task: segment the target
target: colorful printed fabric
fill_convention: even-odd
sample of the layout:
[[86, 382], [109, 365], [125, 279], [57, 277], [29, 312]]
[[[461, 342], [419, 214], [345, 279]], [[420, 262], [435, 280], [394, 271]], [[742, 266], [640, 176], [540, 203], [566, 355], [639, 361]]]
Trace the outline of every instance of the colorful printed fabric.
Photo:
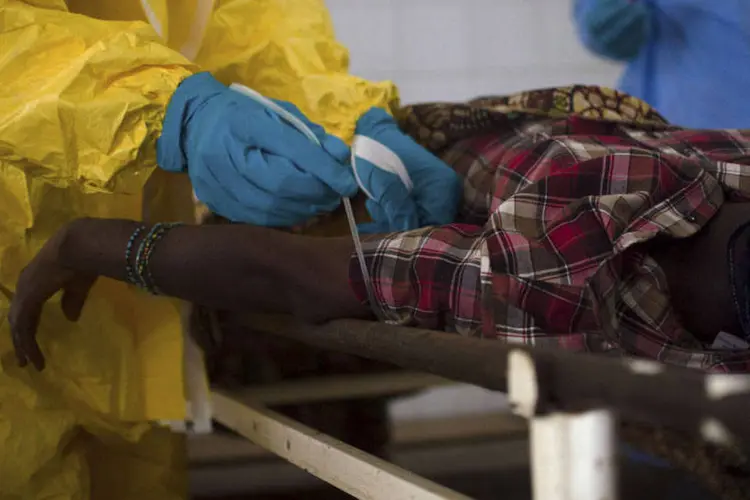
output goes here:
[[[464, 177], [464, 198], [458, 223], [391, 235], [364, 245], [377, 299], [390, 317], [400, 323], [517, 343], [579, 351], [615, 353], [646, 357], [677, 365], [717, 371], [750, 371], [750, 353], [709, 350], [681, 326], [670, 306], [665, 277], [654, 259], [645, 253], [641, 244], [659, 235], [684, 238], [700, 230], [727, 198], [750, 199], [750, 131], [694, 131], [672, 127], [640, 101], [623, 99], [610, 108], [587, 111], [573, 99], [528, 99], [532, 92], [504, 100], [503, 106], [522, 101], [512, 115], [497, 112], [498, 97], [477, 101], [496, 105], [440, 106], [436, 112], [447, 118], [437, 127], [426, 127], [422, 139], [443, 133], [442, 158]], [[449, 116], [473, 107], [483, 118], [464, 127], [469, 137], [452, 144], [445, 131], [451, 131]], [[351, 259], [351, 287], [364, 302], [366, 294], [357, 262]], [[548, 95], [574, 94], [570, 88], [542, 91]], [[419, 123], [413, 108], [405, 110], [406, 122]], [[429, 115], [430, 105], [423, 105], [420, 116]], [[622, 112], [624, 102], [634, 110], [631, 114]], [[547, 109], [533, 108], [532, 103], [546, 103]]]
[[457, 141], [508, 126], [518, 119], [537, 116], [562, 118], [573, 115], [593, 119], [629, 123], [637, 123], [644, 127], [668, 127], [668, 122], [648, 104], [627, 94], [604, 87], [576, 85], [572, 86], [525, 91], [510, 95], [477, 98], [465, 104], [441, 103], [421, 104], [404, 107], [398, 114], [401, 127], [419, 143], [434, 152], [438, 152]]

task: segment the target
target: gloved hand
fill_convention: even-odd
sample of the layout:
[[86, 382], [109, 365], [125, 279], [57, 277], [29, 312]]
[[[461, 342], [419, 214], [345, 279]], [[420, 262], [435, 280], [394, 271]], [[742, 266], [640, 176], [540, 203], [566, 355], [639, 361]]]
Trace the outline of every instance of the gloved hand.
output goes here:
[[157, 143], [157, 160], [161, 168], [174, 172], [188, 172], [197, 198], [214, 212], [233, 221], [273, 227], [288, 227], [302, 223], [323, 212], [330, 212], [339, 205], [342, 196], [353, 196], [358, 189], [349, 165], [349, 149], [345, 144], [305, 118], [293, 105], [276, 101], [312, 129], [321, 144], [317, 144], [258, 102], [220, 83], [207, 73], [199, 73], [183, 81], [174, 94], [167, 109], [162, 134]]
[[[357, 123], [356, 134], [377, 142], [391, 150], [404, 166], [412, 185], [411, 190], [406, 186], [399, 175], [379, 168], [371, 162], [359, 156], [355, 158], [355, 169], [364, 189], [371, 195], [365, 204], [374, 222], [360, 226], [360, 232], [368, 233], [403, 231], [431, 225], [442, 225], [454, 222], [462, 192], [462, 180], [452, 169], [401, 131], [393, 118], [382, 109], [373, 108], [361, 117]], [[356, 136], [353, 148], [356, 156], [358, 142]]]
[[636, 57], [649, 38], [651, 26], [651, 13], [647, 4], [642, 0], [576, 0], [574, 15], [580, 36], [584, 45], [594, 52], [602, 56], [621, 61], [627, 61]]

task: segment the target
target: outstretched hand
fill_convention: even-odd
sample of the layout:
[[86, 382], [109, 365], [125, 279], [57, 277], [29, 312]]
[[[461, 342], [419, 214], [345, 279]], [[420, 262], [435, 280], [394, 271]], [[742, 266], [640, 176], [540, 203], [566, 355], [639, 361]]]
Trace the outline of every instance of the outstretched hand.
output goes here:
[[48, 241], [41, 250], [22, 271], [17, 282], [15, 294], [12, 300], [8, 317], [15, 351], [20, 366], [25, 367], [30, 361], [38, 371], [45, 368], [45, 361], [37, 340], [37, 331], [43, 308], [47, 301], [61, 290], [63, 294], [61, 304], [64, 315], [71, 321], [77, 321], [80, 315], [89, 292], [96, 280], [96, 276], [73, 271], [64, 267], [60, 258], [60, 252], [68, 231], [64, 227]]

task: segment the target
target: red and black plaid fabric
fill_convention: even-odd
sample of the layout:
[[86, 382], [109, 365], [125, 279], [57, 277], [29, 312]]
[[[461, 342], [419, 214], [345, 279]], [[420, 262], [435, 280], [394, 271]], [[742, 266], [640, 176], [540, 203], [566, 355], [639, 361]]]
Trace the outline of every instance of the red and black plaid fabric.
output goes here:
[[[750, 200], [750, 131], [700, 131], [666, 127], [658, 129], [571, 117], [563, 119], [531, 119], [455, 144], [444, 152], [443, 159], [464, 177], [464, 199], [459, 223], [395, 234], [364, 244], [377, 301], [390, 317], [400, 323], [523, 344], [595, 352], [616, 352], [651, 358], [678, 365], [716, 371], [750, 371], [750, 354], [708, 349], [681, 327], [670, 306], [665, 277], [656, 262], [639, 245], [661, 234], [678, 238], [689, 236], [700, 230], [728, 197]], [[351, 259], [351, 287], [364, 302], [367, 293], [355, 258]]]

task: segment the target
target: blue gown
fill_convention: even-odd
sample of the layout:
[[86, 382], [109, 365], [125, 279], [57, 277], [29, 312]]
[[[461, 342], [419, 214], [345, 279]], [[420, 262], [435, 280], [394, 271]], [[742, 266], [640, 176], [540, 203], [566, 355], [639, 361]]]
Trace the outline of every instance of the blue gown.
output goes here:
[[619, 83], [619, 89], [646, 101], [673, 123], [690, 128], [750, 128], [750, 0], [576, 0], [574, 18], [582, 41], [589, 49], [604, 57], [626, 61], [626, 67]]

